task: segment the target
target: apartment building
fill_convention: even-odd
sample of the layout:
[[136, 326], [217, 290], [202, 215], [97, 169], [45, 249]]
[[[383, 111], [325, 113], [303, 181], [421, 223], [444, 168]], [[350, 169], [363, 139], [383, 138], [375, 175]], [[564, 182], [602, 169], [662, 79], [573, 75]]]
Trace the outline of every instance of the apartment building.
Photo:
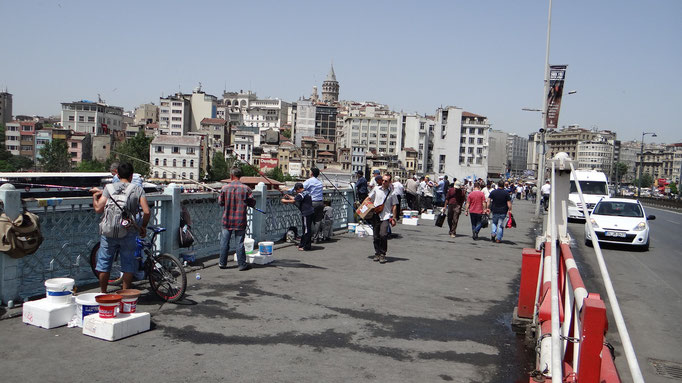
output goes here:
[[92, 160], [92, 143], [90, 134], [80, 133], [73, 133], [67, 140], [67, 147], [69, 154], [72, 166], [75, 166], [84, 160]]
[[182, 136], [191, 131], [192, 122], [191, 109], [191, 101], [181, 93], [177, 93], [174, 95], [160, 98], [159, 105], [159, 135]]
[[123, 108], [106, 104], [101, 102], [93, 102], [84, 100], [67, 103], [61, 103], [61, 126], [77, 133], [98, 134], [108, 134], [112, 132], [124, 130], [123, 117]]
[[575, 159], [580, 169], [584, 169], [597, 170], [602, 172], [609, 176], [610, 181], [614, 161], [613, 154], [613, 144], [609, 142], [606, 138], [600, 137], [595, 137], [594, 139], [587, 141], [581, 141], [577, 143]]
[[445, 108], [438, 108], [435, 117], [435, 131], [433, 137], [433, 150], [430, 157], [433, 165], [432, 171], [438, 174], [446, 174], [453, 178], [463, 179], [468, 178], [486, 178], [488, 170], [488, 134], [490, 127], [487, 117], [464, 111], [460, 108], [450, 106]]
[[[427, 170], [430, 163], [430, 152], [433, 148], [433, 144], [432, 140], [435, 127], [435, 121], [433, 117], [429, 116], [423, 116], [416, 114], [405, 114], [399, 113], [396, 118], [400, 125], [401, 139], [400, 147], [404, 149], [399, 154], [400, 161], [408, 168], [407, 163], [408, 152], [410, 156], [416, 156], [416, 161], [414, 164], [414, 172], [418, 174], [425, 174], [434, 170]], [[416, 154], [407, 151], [408, 148], [412, 148]]]
[[278, 99], [259, 99], [255, 93], [250, 91], [246, 92], [241, 91], [239, 92], [224, 92], [222, 101], [218, 103], [217, 118], [221, 118], [237, 125], [242, 125], [254, 127], [259, 127], [261, 131], [273, 128], [278, 129], [288, 122], [288, 115], [291, 104]]
[[157, 123], [159, 120], [159, 107], [151, 103], [149, 104], [143, 104], [135, 109], [133, 125], [144, 125], [153, 123]]
[[0, 124], [6, 124], [12, 121], [12, 109], [13, 105], [12, 102], [13, 100], [12, 95], [5, 90], [4, 92], [0, 92]]
[[197, 136], [179, 136], [161, 135], [154, 138], [150, 146], [150, 162], [153, 164], [150, 170], [155, 180], [165, 181], [182, 182], [185, 180], [199, 180], [201, 164], [201, 156], [202, 138]]
[[[508, 135], [507, 140], [507, 146], [506, 150], [508, 169], [511, 174], [515, 176], [522, 176], [527, 169], [528, 141], [527, 137], [522, 137], [513, 133]], [[492, 148], [488, 151], [492, 157]]]
[[505, 176], [509, 168], [508, 144], [509, 134], [499, 130], [493, 130], [491, 129], [489, 133], [488, 144], [489, 142], [488, 171], [488, 177], [496, 179]]

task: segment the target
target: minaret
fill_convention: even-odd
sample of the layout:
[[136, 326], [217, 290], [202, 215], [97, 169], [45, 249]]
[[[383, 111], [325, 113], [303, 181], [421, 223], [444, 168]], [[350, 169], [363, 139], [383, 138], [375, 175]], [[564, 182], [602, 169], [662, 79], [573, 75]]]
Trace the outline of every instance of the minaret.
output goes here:
[[332, 63], [330, 71], [322, 85], [322, 101], [326, 103], [331, 103], [338, 102], [339, 90], [339, 84], [336, 78]]

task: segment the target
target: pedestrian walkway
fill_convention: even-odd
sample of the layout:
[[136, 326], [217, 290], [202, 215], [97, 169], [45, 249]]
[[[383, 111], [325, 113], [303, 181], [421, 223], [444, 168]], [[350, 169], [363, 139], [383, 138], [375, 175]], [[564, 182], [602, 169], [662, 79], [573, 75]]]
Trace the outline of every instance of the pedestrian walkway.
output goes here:
[[461, 216], [456, 238], [449, 238], [447, 227], [437, 228], [432, 221], [420, 220], [420, 226], [395, 226], [397, 237], [389, 240], [387, 264], [373, 263], [372, 237], [357, 238], [347, 233], [334, 237], [333, 242], [317, 245], [309, 252], [298, 252], [294, 246], [275, 250], [276, 262], [243, 272], [232, 269], [221, 270], [210, 260], [197, 280], [193, 271], [189, 276], [187, 299], [179, 304], [162, 304], [149, 294], [143, 296], [137, 310], [152, 313], [152, 331], [111, 343], [80, 335], [78, 329], [63, 327], [49, 331], [22, 324], [20, 317], [0, 321], [2, 340], [0, 363], [4, 382], [23, 381], [107, 381], [162, 381], [299, 382], [332, 382], [367, 381], [390, 382], [445, 381], [468, 382], [505, 382], [525, 380], [535, 358], [524, 350], [522, 340], [511, 331], [510, 322], [517, 299], [522, 247], [533, 247], [536, 238], [531, 222], [534, 205], [527, 201], [515, 201], [513, 208], [519, 227], [506, 230], [502, 244], [491, 243], [488, 229], [482, 229], [479, 240], [472, 240], [468, 216]]

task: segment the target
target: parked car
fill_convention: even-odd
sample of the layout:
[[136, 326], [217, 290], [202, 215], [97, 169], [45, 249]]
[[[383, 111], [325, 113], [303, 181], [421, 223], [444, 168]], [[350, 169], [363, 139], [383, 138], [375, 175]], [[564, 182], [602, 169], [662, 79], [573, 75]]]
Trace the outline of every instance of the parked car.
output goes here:
[[[648, 220], [654, 220], [655, 216], [651, 215], [647, 216], [643, 207], [640, 202], [636, 200], [617, 198], [604, 198], [599, 201], [590, 215], [590, 219], [596, 235], [599, 242], [625, 244], [640, 246], [647, 251], [650, 244]], [[591, 236], [586, 221], [585, 226], [585, 241], [586, 245], [591, 246]]]

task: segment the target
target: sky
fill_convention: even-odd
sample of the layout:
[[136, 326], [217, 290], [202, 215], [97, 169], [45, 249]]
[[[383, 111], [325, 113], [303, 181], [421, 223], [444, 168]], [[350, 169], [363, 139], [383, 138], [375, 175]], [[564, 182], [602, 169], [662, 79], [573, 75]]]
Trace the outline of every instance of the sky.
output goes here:
[[[140, 1], [0, 0], [3, 30], [0, 41], [0, 89], [13, 93], [13, 114], [58, 115], [61, 101], [96, 100], [99, 93], [106, 102], [132, 111], [139, 104], [159, 101], [159, 97], [179, 91], [190, 93], [200, 82], [205, 92], [221, 97], [223, 91], [253, 90], [260, 97], [279, 98], [289, 102], [309, 96], [314, 85], [320, 89], [332, 62], [340, 85], [340, 99], [383, 103], [398, 111], [433, 115], [437, 107], [451, 105], [488, 117], [493, 129], [525, 135], [541, 128], [540, 112], [522, 112], [521, 108], [542, 108], [548, 10], [548, 0], [345, 1]], [[643, 131], [656, 133], [658, 137], [646, 139], [662, 143], [682, 142], [682, 125], [673, 112], [682, 108], [682, 0], [621, 1], [553, 0], [549, 64], [567, 64], [565, 90], [576, 90], [576, 94], [564, 95], [558, 126], [572, 125], [616, 131], [620, 140], [640, 139]]]

